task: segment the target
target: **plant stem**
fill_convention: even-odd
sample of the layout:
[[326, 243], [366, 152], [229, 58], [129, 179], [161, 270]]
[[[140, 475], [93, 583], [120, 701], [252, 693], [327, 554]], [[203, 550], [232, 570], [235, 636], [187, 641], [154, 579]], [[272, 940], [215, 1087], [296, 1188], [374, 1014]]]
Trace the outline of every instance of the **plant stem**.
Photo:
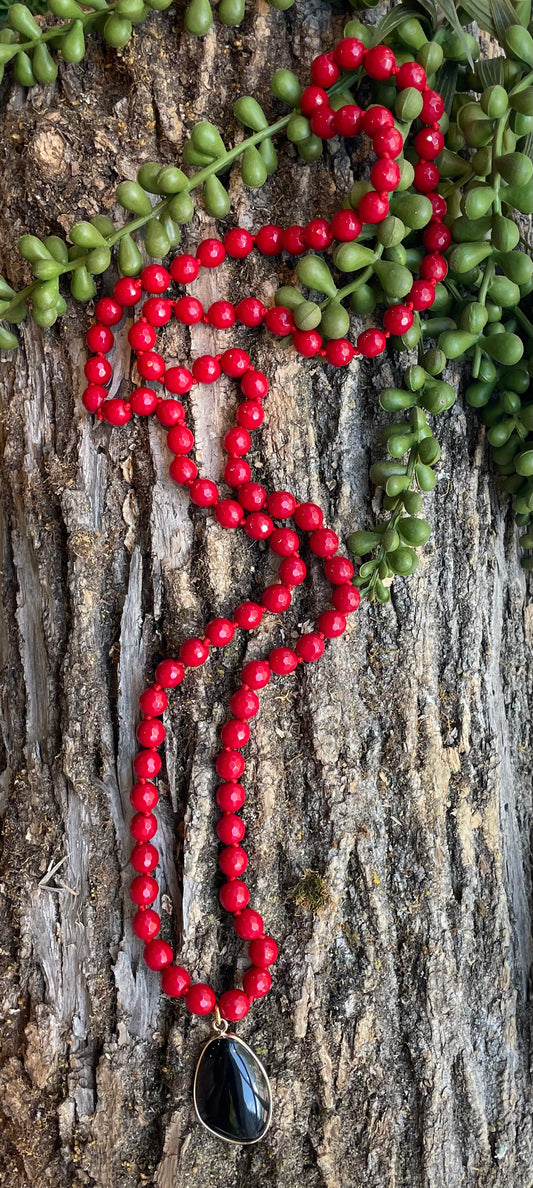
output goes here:
[[108, 15], [114, 13], [117, 7], [117, 3], [110, 3], [100, 9], [87, 12], [83, 12], [77, 17], [62, 22], [61, 24], [52, 26], [40, 35], [26, 42], [14, 43], [12, 45], [14, 52], [13, 56], [22, 51], [27, 52], [34, 48], [41, 43], [65, 36], [72, 28], [76, 20], [79, 20], [85, 28], [90, 22], [103, 14]]

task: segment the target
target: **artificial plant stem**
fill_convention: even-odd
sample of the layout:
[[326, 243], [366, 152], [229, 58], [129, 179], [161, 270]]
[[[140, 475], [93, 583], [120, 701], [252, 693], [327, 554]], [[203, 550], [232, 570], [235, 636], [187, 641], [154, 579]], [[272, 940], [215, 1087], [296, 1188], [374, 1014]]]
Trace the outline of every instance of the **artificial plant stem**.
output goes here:
[[82, 12], [79, 16], [63, 22], [61, 24], [52, 26], [38, 37], [23, 43], [13, 43], [14, 52], [13, 56], [20, 52], [27, 52], [34, 48], [41, 43], [60, 38], [67, 34], [72, 28], [75, 22], [79, 21], [84, 27], [103, 14], [108, 15], [116, 11], [118, 0], [117, 3], [106, 4], [104, 8], [87, 12]]

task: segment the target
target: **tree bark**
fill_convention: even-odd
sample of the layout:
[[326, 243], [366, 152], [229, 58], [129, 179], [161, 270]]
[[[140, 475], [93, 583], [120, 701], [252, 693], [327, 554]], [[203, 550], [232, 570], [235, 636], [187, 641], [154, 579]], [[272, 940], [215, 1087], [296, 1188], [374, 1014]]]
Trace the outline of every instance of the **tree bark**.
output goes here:
[[[247, 753], [247, 833], [253, 902], [281, 947], [272, 991], [239, 1028], [270, 1070], [275, 1120], [263, 1143], [248, 1149], [220, 1144], [195, 1122], [191, 1107], [191, 1079], [208, 1026], [162, 995], [131, 931], [128, 870], [131, 772], [139, 694], [162, 656], [176, 654], [184, 637], [263, 589], [272, 572], [266, 547], [222, 530], [170, 481], [162, 428], [136, 419], [120, 431], [92, 422], [81, 406], [87, 313], [73, 302], [61, 324], [48, 332], [26, 324], [18, 353], [2, 362], [3, 493], [1, 527], [6, 614], [2, 623], [3, 865], [1, 932], [3, 1052], [0, 1078], [3, 1128], [0, 1182], [14, 1188], [122, 1188], [268, 1184], [286, 1188], [460, 1188], [530, 1185], [532, 1161], [527, 993], [530, 960], [532, 756], [528, 746], [532, 614], [508, 503], [490, 472], [484, 430], [461, 400], [437, 422], [443, 449], [436, 490], [426, 498], [434, 533], [414, 577], [395, 580], [390, 606], [366, 605], [321, 661], [267, 687]], [[62, 68], [56, 86], [29, 92], [4, 82], [3, 270], [13, 283], [26, 281], [13, 245], [22, 232], [65, 234], [73, 220], [112, 210], [115, 185], [145, 160], [180, 161], [182, 138], [196, 120], [207, 117], [233, 136], [232, 103], [239, 94], [255, 93], [274, 114], [268, 79], [281, 64], [301, 72], [343, 26], [324, 3], [306, 4], [281, 15], [258, 0], [239, 31], [216, 25], [202, 42], [183, 35], [180, 9], [152, 15], [122, 52], [107, 52], [95, 36], [81, 65]], [[163, 928], [194, 977], [226, 989], [245, 964], [218, 907], [213, 760], [240, 666], [311, 624], [328, 595], [320, 570], [311, 564], [309, 582], [282, 623], [268, 616], [259, 631], [219, 651], [171, 697], [159, 812]], [[378, 390], [400, 376], [397, 356], [339, 371], [299, 359], [256, 331], [231, 334], [268, 373], [272, 388], [251, 462], [256, 479], [318, 502], [338, 535], [370, 525], [378, 505], [368, 478], [368, 463], [377, 456]], [[285, 146], [278, 171], [258, 193], [233, 178], [231, 224], [296, 223], [334, 210], [362, 166], [342, 149], [307, 167]], [[233, 422], [236, 388], [228, 381], [193, 392], [190, 415], [205, 475], [222, 474], [222, 434]], [[279, 282], [280, 262], [255, 259], [204, 275], [197, 292], [204, 302], [256, 293], [269, 302]], [[163, 334], [165, 352], [181, 361], [229, 345], [222, 332], [174, 327]], [[114, 360], [116, 390], [129, 391], [131, 359], [121, 330]], [[201, 211], [183, 237], [189, 247], [216, 227]]]

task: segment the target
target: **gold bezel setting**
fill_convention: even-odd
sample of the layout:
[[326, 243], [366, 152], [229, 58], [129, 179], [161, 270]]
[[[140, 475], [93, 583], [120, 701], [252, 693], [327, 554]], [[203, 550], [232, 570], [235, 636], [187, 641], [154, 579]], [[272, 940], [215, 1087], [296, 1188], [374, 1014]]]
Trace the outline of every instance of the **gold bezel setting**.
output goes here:
[[[234, 1033], [220, 1029], [205, 1043], [197, 1063], [193, 1085], [193, 1100], [195, 1112], [198, 1120], [205, 1129], [221, 1141], [227, 1142], [233, 1145], [253, 1145], [261, 1141], [265, 1136], [271, 1124], [273, 1107], [271, 1086], [268, 1075], [260, 1059], [251, 1047], [242, 1039]], [[233, 1040], [247, 1050], [253, 1057], [264, 1077], [268, 1088], [269, 1100], [268, 1120], [262, 1133], [257, 1139], [241, 1140], [228, 1138], [214, 1130], [203, 1120], [199, 1112], [196, 1097], [196, 1089], [198, 1070], [207, 1049], [215, 1041], [221, 1039]]]

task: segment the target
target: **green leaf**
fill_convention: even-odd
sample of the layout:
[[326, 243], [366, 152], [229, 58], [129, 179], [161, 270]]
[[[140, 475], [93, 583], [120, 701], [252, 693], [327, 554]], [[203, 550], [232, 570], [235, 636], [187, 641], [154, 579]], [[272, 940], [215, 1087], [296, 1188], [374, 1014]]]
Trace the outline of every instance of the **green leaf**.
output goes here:
[[[492, 20], [493, 30], [499, 42], [503, 44], [506, 30], [509, 26], [517, 24], [517, 15], [515, 10], [509, 0], [489, 0], [489, 4]], [[486, 24], [481, 27], [486, 28]], [[487, 29], [488, 32], [492, 31]]]
[[484, 3], [483, 0], [462, 0], [461, 7], [480, 28], [494, 36], [496, 32], [491, 13], [491, 8], [490, 4]]
[[426, 24], [430, 33], [431, 31], [433, 22], [430, 15], [422, 15], [419, 9], [410, 7], [403, 4], [396, 4], [382, 19], [377, 27], [373, 32], [373, 43], [376, 45], [381, 43], [386, 38], [400, 25], [407, 19], [411, 17], [421, 20]]
[[442, 97], [447, 115], [450, 116], [452, 107], [453, 100], [457, 92], [458, 64], [452, 61], [446, 61], [437, 74], [436, 88]]
[[504, 65], [505, 59], [502, 55], [494, 58], [480, 59], [476, 64], [475, 72], [479, 79], [483, 89], [496, 85], [504, 86]]
[[453, 0], [437, 0], [437, 5], [449, 24], [460, 39], [463, 44], [470, 68], [473, 69], [474, 65], [472, 57], [462, 24], [458, 16], [456, 8]]

